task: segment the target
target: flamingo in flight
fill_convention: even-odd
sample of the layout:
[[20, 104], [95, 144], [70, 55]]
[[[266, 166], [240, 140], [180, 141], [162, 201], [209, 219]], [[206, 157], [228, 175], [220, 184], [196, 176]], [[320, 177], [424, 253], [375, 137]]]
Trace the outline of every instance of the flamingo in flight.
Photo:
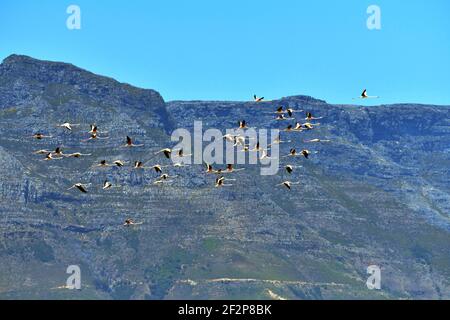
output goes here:
[[294, 113], [301, 112], [303, 112], [303, 110], [295, 110], [291, 108], [286, 108], [286, 110], [283, 110], [283, 106], [279, 106], [274, 113], [278, 115], [278, 116], [282, 115], [287, 114], [289, 118], [292, 118]]
[[178, 163], [174, 163], [173, 166], [174, 167], [185, 167], [186, 165], [182, 163], [176, 162]]
[[88, 133], [92, 134], [93, 133], [108, 133], [107, 131], [103, 131], [101, 132], [98, 130], [98, 126], [95, 124], [91, 124], [90, 127], [90, 131]]
[[303, 112], [303, 110], [294, 110], [291, 108], [287, 108], [286, 110], [286, 114], [287, 113], [289, 118], [293, 118], [293, 114], [299, 112]]
[[226, 172], [229, 173], [237, 172], [245, 170], [245, 168], [243, 168], [235, 169], [233, 166], [233, 164], [227, 164]]
[[205, 173], [210, 174], [217, 173], [217, 171], [213, 169], [213, 166], [211, 164], [205, 163], [206, 167], [206, 169]]
[[288, 141], [284, 141], [281, 139], [281, 135], [279, 133], [275, 139], [274, 139], [272, 143], [267, 146], [269, 147], [273, 145], [278, 145], [282, 143], [288, 143], [292, 142], [290, 140]]
[[285, 168], [286, 172], [290, 174], [292, 174], [294, 172], [294, 168], [301, 168], [302, 166], [286, 165]]
[[97, 167], [105, 168], [106, 167], [110, 167], [111, 165], [106, 162], [108, 161], [104, 160], [101, 160], [99, 164], [95, 165], [94, 168]]
[[90, 133], [90, 137], [87, 139], [83, 141], [86, 142], [92, 140], [105, 140], [110, 138], [108, 137], [98, 137], [98, 133], [96, 132], [92, 132], [94, 133]]
[[260, 103], [258, 102], [263, 102], [265, 98], [263, 97], [259, 97], [255, 94], [253, 97], [255, 102]]
[[277, 114], [283, 114], [284, 113], [283, 106], [279, 106], [275, 112]]
[[308, 122], [307, 122], [303, 124], [299, 123], [297, 123], [295, 128], [293, 129], [296, 130], [300, 131], [307, 130], [313, 130], [314, 128], [314, 126], [319, 126], [320, 124], [321, 123], [312, 124]]
[[126, 219], [123, 225], [124, 226], [128, 227], [131, 226], [140, 225], [144, 224], [142, 222], [138, 223], [135, 222], [131, 219]]
[[163, 166], [158, 164], [153, 166], [149, 169], [152, 169], [156, 171], [154, 172], [161, 174], [163, 173], [162, 168], [166, 167], [168, 166]]
[[240, 146], [246, 147], [244, 146], [246, 146], [245, 141], [246, 141], [246, 137], [244, 136], [236, 136], [234, 142], [235, 142], [233, 146], [235, 147]]
[[264, 151], [264, 147], [263, 149], [260, 145], [260, 142], [258, 141], [252, 150], [249, 151], [253, 152], [257, 152]]
[[291, 190], [292, 186], [294, 185], [298, 185], [301, 183], [299, 182], [293, 182], [289, 181], [285, 181], [281, 183], [276, 186], [283, 186], [290, 190]]
[[47, 154], [45, 159], [42, 160], [46, 161], [59, 160], [63, 159], [59, 157], [54, 158], [52, 154], [53, 153], [49, 153]]
[[122, 167], [127, 163], [121, 160], [116, 160], [112, 163], [118, 167]]
[[259, 159], [261, 160], [270, 159], [268, 160], [277, 159], [269, 156], [268, 157], [267, 151], [263, 149], [261, 153], [261, 155]]
[[208, 174], [215, 173], [216, 171], [214, 170], [212, 165], [207, 163], [205, 163], [206, 167], [206, 171], [204, 171]]
[[293, 120], [293, 118], [291, 117], [287, 117], [283, 114], [278, 114], [275, 119], [275, 121], [280, 121]]
[[318, 143], [325, 142], [323, 143], [331, 142], [331, 140], [316, 139], [312, 139], [310, 140], [304, 140], [305, 143]]
[[50, 135], [45, 135], [41, 133], [37, 133], [32, 136], [32, 137], [38, 140], [41, 140], [45, 138], [52, 138], [52, 136]]
[[155, 153], [155, 155], [162, 153], [164, 154], [167, 159], [170, 159], [171, 155], [171, 154], [173, 151], [173, 150], [169, 148], [164, 148], [166, 149], [163, 149]]
[[48, 155], [46, 154], [53, 152], [45, 149], [41, 149], [43, 150], [38, 150], [32, 153], [38, 155], [44, 155], [42, 154]]
[[90, 184], [87, 184], [77, 183], [75, 184], [71, 187], [68, 189], [66, 190], [70, 190], [76, 188], [81, 192], [84, 193], [88, 193], [87, 188]]
[[134, 169], [146, 169], [146, 167], [145, 167], [143, 162], [139, 161], [135, 161], [134, 165]]
[[308, 150], [302, 150], [299, 154], [295, 148], [291, 148], [293, 149], [290, 149], [289, 154], [285, 156], [283, 156], [283, 158], [290, 157], [304, 156], [305, 158], [309, 158], [308, 157], [310, 153]]
[[[308, 159], [309, 157], [312, 153], [312, 152], [306, 149], [305, 149], [301, 151], [301, 155], [305, 158]], [[315, 151], [317, 152], [313, 152], [317, 154], [319, 152]]]
[[238, 129], [248, 129], [247, 125], [245, 120], [240, 121], [239, 122], [238, 121], [239, 125]]
[[177, 152], [177, 156], [180, 158], [188, 157], [192, 155], [193, 154], [184, 154], [184, 150], [182, 149], [181, 149]]
[[364, 89], [359, 98], [360, 99], [376, 99], [380, 97], [378, 96], [368, 96], [367, 91], [368, 90]]
[[[215, 187], [218, 188], [232, 186], [232, 184], [225, 184], [225, 179], [226, 181], [225, 177], [221, 176], [222, 177], [217, 177], [215, 181]], [[231, 179], [226, 179], [229, 180]]]
[[297, 123], [295, 128], [293, 125], [288, 125], [286, 129], [285, 129], [282, 131], [289, 132], [300, 132], [302, 131], [301, 124]]
[[61, 148], [59, 147], [57, 147], [54, 152], [54, 156], [55, 155], [59, 157], [63, 157], [64, 155]]
[[105, 190], [109, 189], [113, 187], [112, 183], [111, 183], [107, 180], [105, 180], [103, 184], [103, 185], [102, 189]]
[[167, 174], [162, 174], [161, 176], [156, 179], [156, 180], [152, 183], [156, 185], [166, 183], [172, 182], [174, 180], [169, 180], [169, 178], [172, 178]]
[[74, 126], [78, 126], [81, 124], [72, 124], [68, 122], [63, 123], [56, 126], [59, 127], [60, 127], [65, 129], [69, 131], [72, 131]]
[[323, 117], [314, 117], [311, 112], [307, 112], [307, 116], [306, 116], [305, 120], [310, 121], [323, 119]]
[[70, 158], [81, 158], [83, 156], [90, 156], [93, 154], [84, 154], [77, 152], [76, 153], [68, 154], [65, 155], [65, 157]]
[[240, 135], [238, 135], [227, 134], [222, 137], [222, 138], [227, 141], [233, 143], [235, 142], [235, 138], [239, 136]]

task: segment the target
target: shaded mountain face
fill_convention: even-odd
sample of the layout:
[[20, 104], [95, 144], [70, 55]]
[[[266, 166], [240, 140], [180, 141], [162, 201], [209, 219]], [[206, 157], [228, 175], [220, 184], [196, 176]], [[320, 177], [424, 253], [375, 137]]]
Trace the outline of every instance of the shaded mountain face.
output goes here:
[[[334, 105], [306, 96], [289, 97], [267, 103], [184, 101], [165, 102], [156, 91], [141, 89], [90, 73], [69, 64], [41, 61], [22, 56], [13, 55], [4, 60], [0, 67], [0, 298], [180, 299], [213, 298], [291, 299], [450, 298], [450, 209], [450, 107], [411, 104], [368, 107]], [[282, 139], [292, 141], [281, 145], [281, 154], [288, 154], [290, 147], [317, 151], [309, 159], [297, 158], [281, 162], [299, 166], [291, 176], [282, 169], [276, 176], [260, 176], [258, 166], [244, 165], [246, 170], [234, 174], [233, 187], [214, 189], [214, 175], [206, 175], [200, 165], [163, 169], [175, 177], [173, 183], [160, 186], [152, 185], [158, 174], [151, 170], [132, 170], [132, 163], [137, 160], [151, 164], [171, 164], [155, 151], [173, 145], [169, 136], [175, 128], [193, 129], [194, 121], [202, 121], [204, 128], [235, 129], [238, 120], [245, 119], [252, 128], [283, 128], [289, 123], [273, 121], [275, 108], [280, 105], [305, 110], [323, 118], [315, 130], [299, 133], [282, 133]], [[42, 162], [43, 156], [32, 153], [41, 149], [52, 150], [59, 146], [66, 153], [80, 152], [91, 156]], [[56, 289], [66, 284], [68, 265], [80, 265], [82, 277], [82, 290]], [[381, 266], [381, 290], [368, 290], [366, 284], [369, 265]], [[91, 123], [96, 123], [104, 140], [86, 141]], [[101, 160], [128, 162], [124, 167], [95, 168]], [[285, 180], [302, 181], [290, 191], [274, 186]], [[76, 182], [89, 183], [87, 194], [67, 189]], [[124, 148], [126, 134], [145, 147]], [[144, 224], [128, 228], [121, 226], [127, 217]], [[78, 125], [70, 132], [56, 126], [67, 121]], [[315, 138], [330, 139], [328, 143], [308, 144], [303, 141]], [[102, 191], [103, 180], [110, 181], [117, 187]], [[40, 140], [31, 138], [37, 131], [52, 137]], [[304, 112], [294, 115], [304, 119]]]

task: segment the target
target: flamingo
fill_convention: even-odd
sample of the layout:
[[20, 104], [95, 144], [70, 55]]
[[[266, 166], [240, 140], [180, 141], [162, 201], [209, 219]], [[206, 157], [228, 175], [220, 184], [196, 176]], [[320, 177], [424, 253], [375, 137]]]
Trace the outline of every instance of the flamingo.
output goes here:
[[101, 160], [100, 163], [92, 167], [96, 168], [94, 167], [99, 167], [106, 168], [104, 167], [108, 167], [112, 166], [108, 164], [106, 160]]
[[126, 219], [123, 225], [124, 226], [128, 227], [131, 226], [140, 225], [144, 224], [142, 222], [138, 223], [134, 222], [132, 219]]
[[317, 120], [323, 119], [323, 117], [314, 117], [311, 112], [307, 112], [307, 117], [304, 119], [308, 121]]
[[161, 173], [162, 175], [162, 170], [163, 166], [157, 164], [157, 165], [152, 166], [151, 169], [154, 169], [156, 173]]
[[232, 184], [225, 184], [225, 179], [222, 175], [221, 177], [217, 177], [215, 181], [215, 187], [218, 188], [223, 187], [232, 186]]
[[313, 139], [309, 140], [304, 140], [305, 143], [312, 143], [331, 142], [331, 140], [314, 139]]
[[233, 164], [227, 164], [227, 167], [226, 172], [229, 173], [237, 172], [245, 170], [245, 168], [235, 169], [233, 166]]
[[277, 145], [283, 143], [288, 143], [292, 142], [290, 140], [288, 141], [283, 141], [281, 138], [280, 134], [279, 133], [275, 139], [274, 139], [272, 143], [267, 146], [269, 147], [273, 145]]
[[258, 141], [252, 150], [249, 151], [254, 152], [264, 151], [264, 147], [263, 149], [260, 145], [260, 142]]
[[146, 169], [146, 167], [144, 167], [144, 163], [140, 161], [135, 161], [134, 165], [134, 169]]
[[251, 151], [248, 145], [244, 145], [240, 151], [241, 152], [250, 152]]
[[79, 124], [72, 124], [68, 122], [63, 123], [56, 126], [58, 127], [65, 128], [66, 130], [71, 131], [74, 129], [71, 127], [79, 126]]
[[107, 180], [105, 180], [103, 184], [103, 185], [102, 189], [105, 190], [109, 189], [113, 186], [112, 183], [111, 183]]
[[292, 129], [295, 130], [302, 131], [302, 127], [303, 125], [301, 123], [297, 122], [295, 127]]
[[[305, 157], [307, 160], [309, 157], [311, 153], [312, 155], [312, 152], [308, 151], [310, 150], [305, 149], [301, 151], [301, 155]], [[319, 152], [315, 152], [313, 153], [317, 153]]]
[[38, 140], [41, 140], [45, 138], [52, 138], [52, 136], [50, 135], [45, 135], [41, 133], [37, 133], [32, 136], [32, 137]]
[[207, 163], [205, 163], [206, 167], [206, 169], [205, 173], [210, 174], [212, 173], [216, 173], [216, 171], [214, 170], [212, 165]]
[[286, 164], [285, 169], [288, 172], [286, 173], [292, 174], [294, 170], [294, 168], [301, 168], [302, 166], [287, 165]]
[[157, 184], [161, 184], [171, 182], [174, 180], [169, 180], [169, 178], [172, 178], [167, 174], [162, 174], [161, 176], [156, 179], [156, 180], [152, 183], [156, 185]]
[[178, 156], [178, 157], [182, 158], [191, 156], [193, 154], [184, 154], [184, 153], [183, 149], [180, 149], [177, 154]]
[[43, 150], [38, 150], [34, 152], [33, 153], [33, 154], [40, 155], [44, 154], [47, 155], [47, 154], [53, 152], [45, 149], [41, 149]]
[[261, 160], [270, 159], [275, 159], [277, 158], [273, 158], [269, 156], [268, 157], [267, 151], [263, 149], [262, 152], [262, 153], [259, 159]]
[[286, 115], [282, 114], [279, 114], [275, 119], [275, 121], [282, 121], [289, 120], [293, 120], [292, 118], [288, 118], [284, 116]]
[[112, 163], [118, 167], [122, 167], [127, 163], [122, 161], [122, 160], [116, 160]]
[[319, 123], [315, 124], [314, 125], [308, 122], [303, 124], [303, 128], [307, 130], [311, 130], [315, 128], [313, 127], [316, 126], [320, 125]]
[[298, 185], [301, 183], [299, 182], [293, 182], [289, 181], [285, 181], [281, 183], [276, 186], [283, 186], [290, 190], [293, 185]]
[[71, 187], [68, 189], [66, 190], [70, 190], [76, 188], [81, 192], [83, 193], [87, 193], [88, 192], [87, 190], [87, 186], [91, 184], [87, 184], [77, 183], [75, 184]]
[[299, 124], [298, 122], [296, 126], [294, 129], [293, 125], [288, 125], [288, 127], [282, 131], [289, 132], [300, 132], [302, 131], [301, 126], [301, 124], [299, 128]]
[[237, 136], [238, 135], [227, 134], [222, 137], [222, 138], [229, 142], [230, 142], [234, 143], [235, 139]]
[[129, 226], [134, 225], [134, 221], [131, 219], [126, 219], [124, 223], [124, 226]]
[[57, 147], [54, 152], [55, 155], [59, 157], [63, 157], [64, 155], [61, 148], [59, 147]]
[[105, 140], [110, 138], [108, 137], [98, 137], [98, 136], [97, 132], [92, 132], [94, 133], [91, 133], [89, 138], [83, 141], [86, 142], [92, 140]]
[[123, 147], [141, 147], [145, 145], [142, 144], [138, 144], [140, 145], [133, 144], [133, 140], [128, 136], [126, 138], [126, 145]]
[[98, 130], [98, 126], [95, 124], [91, 124], [90, 127], [90, 131], [87, 133], [91, 134], [106, 133], [108, 133], [108, 131], [100, 131]]
[[47, 154], [45, 159], [42, 160], [47, 161], [56, 160], [60, 160], [63, 158], [56, 157], [58, 158], [53, 158], [52, 153], [49, 153]]
[[[90, 131], [88, 133], [92, 134], [93, 133], [100, 133], [100, 131], [98, 130], [98, 126], [95, 124], [91, 124], [90, 127]], [[109, 133], [106, 131], [102, 131], [101, 133]]]
[[182, 163], [177, 163], [179, 162], [175, 163], [174, 162], [173, 167], [185, 167], [186, 165]]
[[277, 114], [283, 114], [284, 113], [283, 106], [279, 106], [275, 112]]
[[[378, 96], [369, 96], [367, 95], [367, 91], [368, 90], [364, 89], [359, 98], [360, 99], [376, 99], [380, 97]], [[354, 99], [356, 99], [355, 97]]]
[[253, 97], [255, 102], [259, 103], [257, 102], [262, 102], [264, 101], [264, 97], [259, 97], [255, 94]]
[[241, 146], [245, 147], [247, 145], [245, 144], [246, 138], [243, 136], [236, 136], [235, 138], [235, 142], [233, 146], [235, 146], [235, 147], [240, 145]]
[[297, 112], [303, 112], [303, 110], [293, 110], [292, 108], [288, 108], [287, 110], [286, 108], [286, 113], [287, 113], [289, 118], [293, 118], [293, 114]]
[[301, 154], [298, 154], [295, 148], [291, 148], [288, 155], [283, 156], [283, 158], [288, 157], [296, 157], [300, 155]]
[[70, 158], [79, 158], [83, 156], [90, 156], [93, 154], [84, 154], [77, 152], [78, 153], [66, 154], [65, 157]]
[[155, 153], [155, 155], [161, 153], [163, 153], [167, 159], [170, 159], [171, 155], [171, 154], [173, 151], [173, 150], [169, 148], [164, 148], [166, 149], [163, 149]]
[[245, 120], [241, 120], [243, 121], [239, 121], [239, 125], [238, 129], [248, 129], [247, 125]]

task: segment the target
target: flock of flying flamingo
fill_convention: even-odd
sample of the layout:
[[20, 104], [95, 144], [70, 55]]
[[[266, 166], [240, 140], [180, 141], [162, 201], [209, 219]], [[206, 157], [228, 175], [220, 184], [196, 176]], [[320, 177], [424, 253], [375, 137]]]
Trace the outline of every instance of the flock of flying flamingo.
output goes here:
[[[280, 134], [266, 148], [262, 148], [258, 140], [251, 149], [250, 142], [246, 143], [250, 138], [240, 134], [227, 134], [222, 137], [226, 141], [232, 143], [234, 147], [241, 147], [240, 152], [258, 152], [260, 160], [269, 159], [268, 151], [273, 144], [291, 143], [290, 140], [282, 141]], [[171, 165], [164, 165], [157, 164], [148, 167], [141, 161], [134, 161], [133, 168], [137, 170], [149, 169], [153, 170], [160, 175], [152, 184], [159, 185], [172, 182], [175, 177], [163, 172], [165, 167], [181, 167], [186, 166], [181, 162], [176, 162]], [[206, 174], [216, 174], [215, 187], [219, 188], [233, 186], [227, 181], [236, 181], [236, 179], [225, 178], [226, 174], [236, 173], [246, 169], [242, 168], [236, 169], [232, 164], [228, 164], [225, 169], [214, 169], [211, 164], [206, 163]], [[50, 161], [61, 160], [65, 158], [79, 158], [93, 155], [79, 152], [64, 154], [60, 146], [53, 151], [44, 149], [33, 152], [34, 154], [41, 155], [45, 155], [44, 161]], [[310, 112], [306, 112], [305, 123], [298, 122], [294, 125], [290, 124], [282, 131], [287, 132], [302, 132], [314, 129], [321, 124], [314, 121], [324, 119], [321, 117], [315, 117]], [[297, 121], [294, 114], [303, 112], [303, 110], [293, 110], [292, 108], [280, 106], [273, 112], [275, 121]], [[180, 159], [190, 157], [192, 154], [185, 154], [182, 148], [177, 150], [166, 148], [155, 153], [155, 156], [161, 154], [167, 159], [173, 159], [173, 154]], [[93, 140], [103, 140], [109, 138], [106, 131], [99, 131], [96, 124], [90, 125], [89, 138], [82, 142], [87, 142]], [[302, 157], [309, 160], [310, 155], [318, 153], [304, 149], [298, 152], [295, 148], [291, 148], [288, 154], [280, 157], [283, 159], [288, 158]], [[106, 160], [101, 160], [99, 164], [94, 164], [91, 168], [118, 167], [123, 167], [128, 163], [121, 160], [116, 160], [109, 164]], [[88, 188], [90, 184], [74, 183], [68, 190], [76, 189], [83, 193], [88, 193]], [[276, 185], [290, 190], [296, 185], [300, 185], [300, 181], [295, 182], [287, 180]], [[131, 148], [145, 147], [143, 144], [135, 144], [132, 139], [127, 135], [126, 142], [122, 147]], [[70, 132], [81, 124], [74, 124], [67, 122], [57, 125], [57, 126]], [[289, 175], [293, 174], [296, 168], [302, 167], [286, 163], [284, 169]], [[34, 139], [41, 140], [48, 138], [52, 138], [52, 136], [41, 133], [37, 133], [32, 136]], [[326, 143], [332, 141], [317, 138], [309, 140], [304, 140], [305, 143]], [[110, 181], [104, 180], [102, 187], [103, 191], [116, 187]], [[239, 121], [238, 129], [244, 130], [249, 128], [245, 120]], [[359, 98], [360, 99], [380, 98], [377, 96], [367, 96], [367, 90], [364, 90]], [[138, 225], [143, 224], [135, 222], [131, 219], [125, 219], [124, 226]], [[265, 98], [254, 95], [254, 103], [268, 102]]]

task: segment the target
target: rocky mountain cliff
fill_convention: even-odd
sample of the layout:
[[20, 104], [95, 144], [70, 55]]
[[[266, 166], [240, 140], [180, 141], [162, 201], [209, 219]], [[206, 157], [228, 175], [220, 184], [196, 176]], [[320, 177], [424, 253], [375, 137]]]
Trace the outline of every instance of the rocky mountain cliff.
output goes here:
[[[350, 105], [333, 105], [307, 96], [298, 96], [257, 104], [251, 102], [187, 101], [165, 102], [157, 91], [136, 88], [86, 71], [69, 64], [36, 60], [29, 57], [14, 55], [5, 59], [0, 66], [0, 276], [0, 298], [44, 298], [157, 299], [236, 298], [269, 299], [276, 297], [291, 299], [450, 298], [450, 173], [450, 107], [412, 104], [365, 107]], [[173, 183], [161, 186], [151, 184], [158, 175], [151, 170], [133, 170], [130, 165], [136, 160], [168, 164], [162, 157], [154, 157], [154, 152], [171, 145], [170, 134], [176, 128], [192, 129], [195, 120], [202, 120], [204, 128], [234, 129], [238, 120], [246, 119], [251, 127], [282, 128], [288, 123], [274, 121], [272, 112], [280, 105], [305, 110], [323, 118], [317, 128], [309, 132], [281, 134], [292, 143], [281, 145], [281, 153], [286, 155], [291, 146], [319, 151], [308, 159], [294, 159], [295, 164], [302, 165], [292, 177], [282, 171], [276, 176], [260, 176], [258, 168], [250, 165], [234, 176], [238, 178], [232, 188], [214, 189], [214, 177], [206, 175], [201, 165], [167, 169], [177, 177]], [[48, 161], [32, 152], [42, 149], [52, 150], [59, 146], [67, 153], [81, 152], [92, 156]], [[65, 284], [68, 265], [79, 265], [82, 271], [82, 291], [57, 289]], [[382, 270], [382, 290], [368, 291], [366, 284], [368, 265], [379, 265]], [[86, 141], [91, 123], [97, 123], [106, 140]], [[125, 167], [93, 168], [103, 158], [109, 162], [119, 159], [129, 162]], [[274, 186], [285, 179], [300, 180], [301, 184], [289, 192]], [[67, 189], [76, 182], [90, 183], [88, 195]], [[142, 148], [123, 148], [126, 134], [132, 136]], [[123, 220], [130, 217], [144, 224], [130, 228], [122, 227]], [[65, 121], [80, 125], [70, 132], [56, 126]], [[306, 145], [304, 141], [313, 138], [330, 139], [329, 143]], [[118, 187], [105, 191], [100, 187], [106, 178]], [[38, 131], [53, 137], [39, 140], [30, 137]]]

